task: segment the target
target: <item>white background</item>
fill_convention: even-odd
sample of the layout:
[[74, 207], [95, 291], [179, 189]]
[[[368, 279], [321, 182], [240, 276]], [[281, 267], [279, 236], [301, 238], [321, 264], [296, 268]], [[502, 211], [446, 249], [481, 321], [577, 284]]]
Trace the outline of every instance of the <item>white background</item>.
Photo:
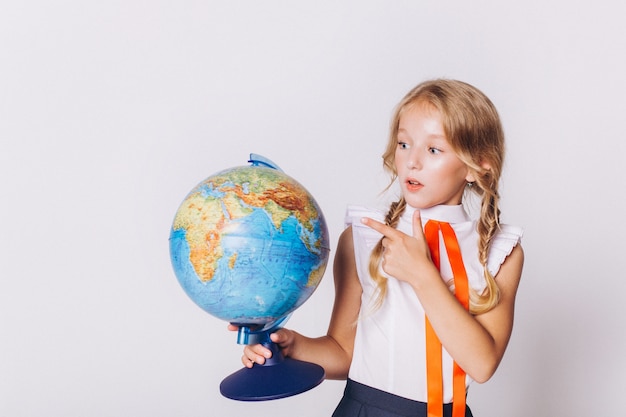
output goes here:
[[[268, 156], [310, 190], [324, 210], [335, 247], [347, 203], [379, 204], [378, 194], [386, 184], [380, 160], [392, 109], [405, 92], [423, 79], [442, 76], [465, 80], [485, 91], [498, 107], [507, 133], [508, 157], [502, 185], [503, 221], [523, 226], [526, 263], [518, 298], [516, 324], [509, 349], [495, 377], [485, 385], [472, 385], [468, 399], [476, 416], [584, 416], [621, 415], [626, 370], [624, 212], [626, 34], [623, 29], [624, 7], [621, 1], [528, 0], [523, 2], [477, 1], [138, 1], [20, 1], [2, 2], [0, 14], [0, 416], [329, 416], [341, 395], [343, 382], [327, 381], [314, 390], [292, 398], [264, 403], [242, 403], [221, 398], [218, 387], [223, 377], [240, 368], [241, 348], [223, 323], [197, 308], [178, 286], [169, 261], [168, 240], [171, 221], [183, 197], [201, 180], [219, 170], [245, 164], [251, 151]], [[311, 336], [325, 333], [333, 295], [330, 267], [316, 294], [291, 318], [289, 325]]]

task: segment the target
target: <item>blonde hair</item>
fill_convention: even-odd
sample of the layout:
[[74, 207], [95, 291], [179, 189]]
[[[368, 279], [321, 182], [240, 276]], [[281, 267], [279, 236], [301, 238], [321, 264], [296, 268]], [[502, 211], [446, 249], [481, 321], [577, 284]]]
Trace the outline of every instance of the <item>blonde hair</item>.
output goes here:
[[[458, 80], [436, 79], [421, 83], [406, 94], [396, 108], [391, 122], [389, 140], [383, 156], [383, 166], [391, 175], [391, 184], [397, 177], [395, 158], [399, 121], [406, 110], [417, 103], [426, 103], [438, 110], [441, 116], [444, 131], [448, 141], [461, 161], [466, 164], [476, 181], [467, 188], [478, 195], [481, 199], [480, 215], [477, 223], [479, 260], [483, 266], [486, 287], [481, 295], [470, 289], [470, 313], [479, 314], [490, 310], [498, 304], [500, 293], [494, 278], [488, 270], [487, 261], [490, 244], [499, 227], [500, 216], [498, 187], [504, 159], [504, 133], [497, 110], [489, 98], [473, 86]], [[379, 268], [382, 257], [382, 244], [380, 240], [370, 256], [369, 272], [378, 287], [376, 305], [381, 306], [387, 291], [387, 281], [382, 275]], [[406, 207], [406, 203], [402, 197], [398, 202], [391, 204], [385, 219], [385, 223], [395, 228]]]

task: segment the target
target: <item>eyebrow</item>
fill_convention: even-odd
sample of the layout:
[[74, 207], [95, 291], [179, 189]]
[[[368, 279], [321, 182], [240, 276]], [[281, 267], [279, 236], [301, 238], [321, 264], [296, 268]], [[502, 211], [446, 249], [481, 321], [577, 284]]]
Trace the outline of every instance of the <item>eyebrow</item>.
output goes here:
[[[446, 134], [429, 134], [428, 137], [430, 139], [442, 140], [446, 142], [446, 143], [450, 143], [445, 135]], [[401, 133], [409, 135], [407, 130], [402, 128], [398, 128], [397, 133], [398, 136]]]

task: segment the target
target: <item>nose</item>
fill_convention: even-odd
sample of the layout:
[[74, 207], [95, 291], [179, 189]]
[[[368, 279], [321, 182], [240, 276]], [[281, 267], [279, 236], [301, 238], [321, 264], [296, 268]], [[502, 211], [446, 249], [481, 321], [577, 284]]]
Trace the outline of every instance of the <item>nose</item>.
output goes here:
[[421, 168], [421, 159], [419, 155], [419, 151], [415, 149], [412, 149], [407, 160], [407, 168], [410, 169], [417, 169]]

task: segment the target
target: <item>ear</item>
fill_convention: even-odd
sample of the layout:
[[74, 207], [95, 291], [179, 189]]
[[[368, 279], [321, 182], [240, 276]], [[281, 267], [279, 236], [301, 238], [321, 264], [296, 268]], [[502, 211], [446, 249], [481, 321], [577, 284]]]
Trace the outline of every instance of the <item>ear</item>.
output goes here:
[[[478, 173], [468, 169], [468, 172], [466, 177], [465, 178], [468, 183], [472, 183], [476, 182], [476, 175], [481, 175], [480, 171], [479, 173]], [[485, 162], [481, 164], [482, 170], [483, 168], [483, 173], [491, 170], [491, 166], [489, 163]]]

